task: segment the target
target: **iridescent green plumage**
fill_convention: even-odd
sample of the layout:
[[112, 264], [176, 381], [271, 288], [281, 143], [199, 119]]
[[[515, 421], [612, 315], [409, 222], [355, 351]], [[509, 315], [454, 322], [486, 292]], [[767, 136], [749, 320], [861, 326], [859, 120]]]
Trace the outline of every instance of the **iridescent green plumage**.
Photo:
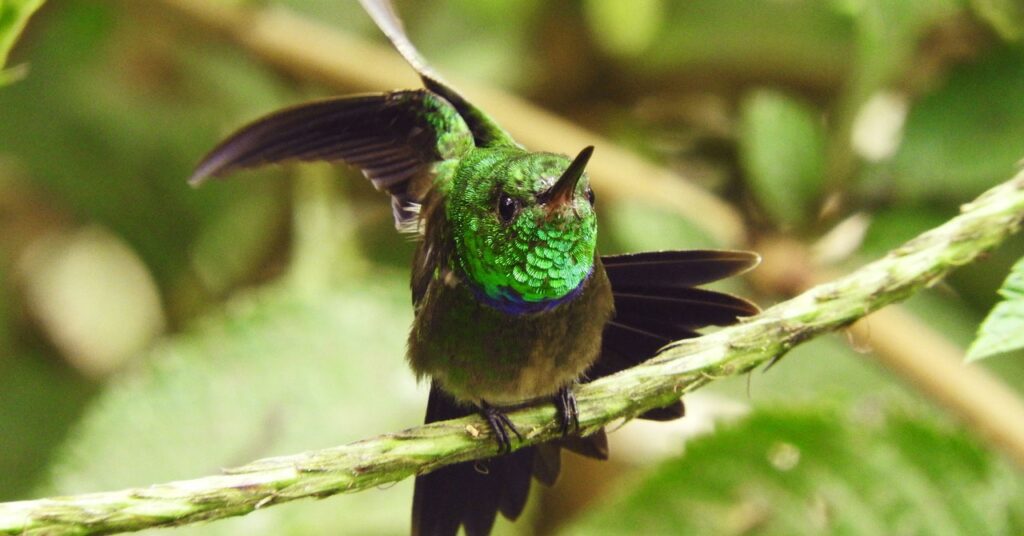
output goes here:
[[[390, 194], [396, 227], [419, 236], [410, 284], [416, 313], [408, 342], [408, 361], [417, 375], [432, 379], [426, 422], [449, 419], [479, 411], [488, 419], [505, 455], [487, 461], [485, 472], [476, 463], [455, 464], [417, 477], [413, 505], [413, 534], [454, 536], [461, 525], [470, 536], [488, 534], [498, 512], [513, 520], [523, 511], [532, 476], [548, 486], [557, 478], [561, 448], [601, 459], [608, 455], [603, 431], [582, 439], [573, 428], [575, 409], [572, 386], [634, 366], [671, 340], [694, 336], [700, 326], [729, 324], [758, 309], [742, 299], [693, 287], [744, 271], [757, 264], [756, 254], [725, 251], [671, 251], [599, 258], [595, 251], [597, 228], [594, 199], [584, 170], [593, 148], [587, 147], [575, 158], [523, 149], [485, 113], [472, 105], [428, 67], [406, 36], [387, 1], [360, 0], [398, 50], [418, 72], [426, 88], [325, 100], [285, 109], [247, 125], [221, 143], [201, 162], [191, 180], [195, 183], [242, 168], [293, 160], [341, 161], [361, 169], [377, 188]], [[565, 437], [561, 441], [515, 450], [509, 434], [519, 435], [496, 406], [534, 401], [553, 400], [559, 408]], [[683, 416], [681, 401], [640, 416], [663, 421]]]
[[[466, 153], [456, 168], [437, 178], [436, 192], [424, 199], [420, 222], [427, 235], [420, 245], [413, 276], [416, 317], [409, 339], [408, 359], [417, 375], [429, 377], [454, 400], [478, 404], [510, 404], [551, 396], [574, 383], [599, 355], [601, 334], [613, 308], [610, 285], [595, 254], [596, 220], [583, 167], [590, 151], [584, 151], [573, 173], [571, 160], [561, 155], [527, 152], [516, 147], [476, 148]], [[500, 202], [513, 203], [515, 210], [503, 215]], [[554, 198], [556, 187], [570, 193]]]
[[[576, 185], [577, 195], [569, 209], [550, 215], [546, 206], [538, 201], [537, 196], [550, 189], [569, 166], [570, 160], [566, 156], [544, 153], [530, 153], [514, 148], [474, 149], [463, 158], [457, 171], [447, 184], [439, 184], [447, 196], [446, 213], [455, 243], [457, 267], [492, 299], [521, 299], [528, 302], [560, 299], [577, 288], [592, 270], [597, 230], [595, 212], [584, 194], [589, 187], [585, 178]], [[506, 223], [496, 217], [495, 208], [500, 192], [514, 199], [522, 206], [513, 221]]]

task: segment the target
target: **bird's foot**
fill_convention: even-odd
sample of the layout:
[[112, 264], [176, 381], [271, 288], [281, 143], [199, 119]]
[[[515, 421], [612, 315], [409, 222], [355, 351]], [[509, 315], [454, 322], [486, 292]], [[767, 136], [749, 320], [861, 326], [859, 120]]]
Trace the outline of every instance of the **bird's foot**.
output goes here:
[[485, 402], [481, 403], [481, 414], [488, 424], [494, 434], [499, 446], [499, 454], [506, 454], [510, 452], [512, 447], [511, 435], [515, 435], [520, 441], [523, 441], [523, 437], [505, 413], [500, 409]]
[[560, 423], [560, 427], [563, 437], [578, 431], [580, 427], [577, 401], [571, 387], [566, 386], [559, 390], [554, 399], [554, 403], [557, 409]]

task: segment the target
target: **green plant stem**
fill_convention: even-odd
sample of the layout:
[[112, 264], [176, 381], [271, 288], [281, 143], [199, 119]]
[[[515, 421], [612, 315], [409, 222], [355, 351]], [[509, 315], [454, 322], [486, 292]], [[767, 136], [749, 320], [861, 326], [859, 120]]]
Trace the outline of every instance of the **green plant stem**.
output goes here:
[[[881, 259], [830, 283], [819, 285], [744, 322], [703, 337], [676, 342], [644, 364], [577, 388], [581, 427], [587, 432], [667, 403], [716, 379], [744, 373], [781, 356], [798, 344], [816, 335], [843, 327], [877, 309], [905, 298], [922, 288], [933, 284], [954, 268], [972, 261], [1018, 229], [1024, 216], [1024, 172], [965, 206], [959, 216], [903, 245]], [[0, 504], [0, 534], [103, 534], [162, 526], [173, 526], [245, 514], [257, 509], [301, 498], [320, 498], [374, 487], [457, 462], [488, 457], [496, 453], [496, 446], [483, 420], [476, 416], [426, 425], [334, 448], [260, 460], [215, 476], [125, 490]], [[512, 412], [509, 416], [524, 436], [524, 446], [555, 438], [560, 434], [552, 404], [543, 404]]]

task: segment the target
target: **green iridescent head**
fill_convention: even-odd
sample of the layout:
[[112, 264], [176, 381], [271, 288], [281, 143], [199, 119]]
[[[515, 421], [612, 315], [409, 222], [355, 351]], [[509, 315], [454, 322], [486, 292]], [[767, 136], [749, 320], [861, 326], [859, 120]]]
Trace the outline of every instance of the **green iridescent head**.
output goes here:
[[593, 149], [588, 146], [574, 161], [562, 155], [546, 153], [528, 153], [513, 148], [475, 150], [460, 163], [447, 195], [446, 216], [452, 228], [456, 251], [455, 261], [474, 286], [493, 300], [514, 303], [541, 303], [561, 299], [576, 290], [592, 271], [597, 233], [593, 197], [587, 178], [583, 171]]

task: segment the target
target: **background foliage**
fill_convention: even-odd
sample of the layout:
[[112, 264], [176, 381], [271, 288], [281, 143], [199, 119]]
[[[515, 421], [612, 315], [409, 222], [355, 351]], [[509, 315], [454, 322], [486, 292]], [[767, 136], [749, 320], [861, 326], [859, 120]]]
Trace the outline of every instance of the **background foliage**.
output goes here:
[[[28, 76], [0, 91], [0, 500], [89, 491], [197, 476], [258, 457], [333, 445], [419, 423], [426, 395], [403, 364], [404, 334], [411, 319], [405, 278], [413, 246], [393, 232], [385, 199], [348, 171], [317, 165], [252, 172], [193, 191], [183, 182], [200, 156], [230, 129], [273, 108], [329, 93], [313, 83], [288, 77], [158, 2], [66, 0], [47, 4], [31, 21], [8, 63], [30, 65]], [[954, 214], [958, 205], [1009, 175], [1024, 152], [1024, 13], [1010, 0], [798, 0], [586, 1], [568, 2], [446, 0], [398, 3], [414, 39], [441, 71], [525, 95], [542, 106], [599, 132], [719, 194], [745, 215], [751, 248], [764, 252], [765, 264], [740, 291], [767, 305], [826, 273], [857, 265]], [[689, 400], [689, 417], [677, 425], [631, 423], [612, 435], [613, 462], [598, 465], [569, 458], [559, 485], [536, 494], [524, 522], [498, 527], [503, 532], [629, 533], [638, 526], [702, 533], [878, 533], [878, 527], [933, 533], [1020, 533], [1024, 520], [1020, 473], [994, 450], [873, 359], [871, 343], [834, 336], [804, 345], [767, 373], [715, 384]], [[282, 507], [183, 531], [204, 534], [404, 533], [412, 483], [385, 490]], [[931, 335], [966, 348], [1024, 242], [1017, 240], [908, 305], [933, 328]], [[607, 199], [598, 191], [603, 252], [718, 245], [694, 223], [630, 197]], [[373, 42], [381, 38], [355, 2], [315, 1], [233, 2], [243, 8], [282, 7]], [[988, 368], [1016, 390], [1024, 389], [1024, 362], [1011, 356], [969, 365]], [[34, 2], [0, 2], [0, 29], [11, 23], [7, 13]]]

